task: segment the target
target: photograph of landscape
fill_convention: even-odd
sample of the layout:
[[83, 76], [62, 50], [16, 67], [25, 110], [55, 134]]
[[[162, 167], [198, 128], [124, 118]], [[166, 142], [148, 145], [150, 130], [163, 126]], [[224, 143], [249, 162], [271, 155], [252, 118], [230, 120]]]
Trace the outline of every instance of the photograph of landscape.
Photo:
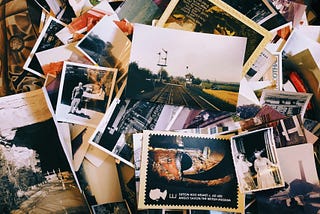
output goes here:
[[128, 75], [127, 84], [125, 93], [128, 98], [152, 101], [152, 102], [206, 109], [217, 110], [235, 111], [237, 102], [243, 62], [244, 58], [246, 43], [246, 38], [240, 37], [231, 37], [227, 36], [184, 31], [172, 29], [154, 27], [141, 24], [135, 24], [135, 31], [133, 36]]

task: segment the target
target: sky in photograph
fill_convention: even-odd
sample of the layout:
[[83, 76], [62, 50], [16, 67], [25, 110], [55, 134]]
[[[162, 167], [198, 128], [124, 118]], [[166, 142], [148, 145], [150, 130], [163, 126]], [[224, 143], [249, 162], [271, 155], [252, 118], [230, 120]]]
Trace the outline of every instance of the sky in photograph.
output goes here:
[[159, 51], [161, 57], [165, 57], [165, 51], [167, 51], [167, 65], [165, 68], [169, 75], [175, 77], [180, 76], [184, 77], [185, 73], [191, 73], [197, 78], [204, 80], [208, 79], [212, 81], [240, 82], [244, 59], [246, 43], [247, 39], [243, 37], [225, 36], [211, 34], [191, 32], [179, 30], [162, 28], [139, 24], [135, 24], [130, 58], [130, 62], [137, 62], [140, 68], [145, 68], [150, 70], [156, 75], [161, 67], [158, 66], [159, 58]]

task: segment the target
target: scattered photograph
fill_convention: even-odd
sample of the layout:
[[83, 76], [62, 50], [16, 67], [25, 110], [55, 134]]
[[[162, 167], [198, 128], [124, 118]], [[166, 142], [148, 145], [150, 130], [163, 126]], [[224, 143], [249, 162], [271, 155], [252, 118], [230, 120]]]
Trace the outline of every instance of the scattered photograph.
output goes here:
[[[149, 101], [159, 103], [202, 109], [221, 110], [233, 112], [235, 111], [237, 101], [246, 42], [246, 39], [242, 37], [232, 37], [221, 35], [208, 34], [193, 32], [189, 32], [173, 29], [169, 29], [139, 24], [135, 24], [127, 81], [125, 96], [131, 99], [136, 99]], [[231, 48], [238, 51], [231, 51], [227, 46]], [[206, 56], [211, 56], [209, 61]]]
[[61, 77], [57, 102], [56, 114], [58, 121], [78, 124], [92, 127], [96, 127], [102, 118], [112, 99], [115, 82], [116, 81], [117, 69], [82, 64], [70, 62], [64, 62]]
[[130, 209], [129, 210], [127, 203], [124, 201], [119, 202], [107, 203], [97, 205], [93, 205], [92, 208], [94, 214], [104, 214], [108, 213], [113, 214], [131, 214]]
[[81, 40], [77, 43], [76, 48], [78, 48], [93, 63], [103, 67], [116, 68], [118, 69], [118, 75], [117, 80], [127, 73], [129, 61], [131, 46], [131, 42], [127, 36], [121, 31], [119, 27], [115, 24], [113, 16], [104, 16]]
[[246, 16], [258, 24], [261, 25], [265, 22], [269, 20], [277, 15], [277, 11], [268, 0], [259, 0], [247, 1], [243, 0], [239, 1], [223, 0], [226, 3]]
[[272, 66], [276, 61], [276, 57], [269, 51], [266, 49], [264, 49], [256, 60], [252, 65], [248, 72], [246, 73], [245, 77], [250, 81], [260, 81], [263, 76]]
[[232, 153], [238, 181], [240, 186], [240, 191], [244, 193], [253, 192], [270, 189], [282, 187], [284, 186], [284, 181], [282, 173], [280, 169], [279, 161], [277, 156], [272, 127], [268, 127], [236, 135], [231, 138], [231, 143]]
[[144, 130], [164, 130], [175, 115], [179, 107], [175, 106], [155, 103], [145, 101], [114, 98], [104, 117], [103, 117], [95, 131], [90, 139], [91, 145], [97, 146], [109, 154], [117, 158], [127, 164], [133, 167], [132, 159], [133, 157], [133, 146], [130, 139], [129, 134], [140, 132]]
[[[292, 56], [288, 57], [287, 61], [291, 66], [286, 65], [286, 70], [294, 72], [300, 76], [302, 81], [302, 85], [305, 87], [306, 91], [313, 94], [310, 101], [311, 101], [307, 107], [307, 111], [305, 117], [312, 119], [320, 120], [320, 115], [316, 113], [320, 111], [320, 100], [319, 85], [320, 79], [319, 75], [320, 70], [311, 53], [309, 49], [300, 52]], [[293, 81], [294, 85], [297, 84]]]
[[313, 146], [312, 144], [303, 144], [289, 147], [277, 149], [280, 164], [285, 181], [285, 187], [268, 191], [257, 192], [256, 195], [258, 211], [264, 214], [276, 212], [277, 213], [315, 213], [319, 212], [319, 196], [320, 192], [318, 175], [316, 169]]
[[245, 15], [234, 9], [224, 2], [215, 0], [205, 0], [197, 1], [197, 5], [190, 1], [180, 0], [178, 1], [171, 1], [171, 2], [157, 23], [157, 26], [182, 30], [214, 34], [241, 37], [246, 37], [247, 39], [244, 61], [243, 62], [243, 75], [246, 73], [270, 40], [272, 35], [264, 28], [247, 17]]
[[[81, 187], [83, 191], [83, 195], [86, 197], [88, 206], [91, 208], [91, 212], [86, 212], [92, 214], [92, 206], [107, 203], [118, 201], [123, 201], [123, 196], [121, 190], [120, 182], [118, 177], [117, 164], [111, 156], [105, 154], [104, 158], [99, 166], [97, 166], [88, 159], [86, 157], [82, 162], [79, 169], [76, 173], [78, 179]], [[105, 194], [110, 192], [113, 194]]]
[[320, 67], [320, 44], [316, 41], [310, 38], [305, 36], [304, 33], [299, 31], [299, 28], [294, 28], [282, 49], [281, 50], [283, 57], [285, 58], [296, 55], [297, 54], [307, 49], [309, 50], [318, 67]]
[[256, 130], [262, 128], [269, 127], [273, 127], [273, 132], [276, 148], [292, 146], [294, 145], [307, 143], [307, 139], [305, 133], [301, 117], [300, 115], [296, 115], [285, 117], [281, 117], [281, 119], [274, 120], [270, 120], [267, 114], [263, 116], [257, 116], [253, 118], [248, 119], [239, 121], [240, 126], [242, 131], [248, 131]]
[[160, 0], [162, 1], [156, 0], [125, 0], [116, 10], [116, 12], [120, 20], [125, 19], [132, 23], [138, 23], [143, 24], [152, 25], [152, 21], [156, 19], [159, 19], [168, 5], [170, 1], [171, 0]]
[[289, 116], [296, 115], [300, 114], [302, 118], [303, 118], [306, 111], [308, 105], [311, 99], [312, 95], [311, 93], [299, 92], [281, 91], [269, 89], [264, 89], [262, 92], [260, 99], [260, 102], [262, 106], [268, 105], [271, 106], [271, 107], [284, 115]]
[[110, 15], [114, 14], [114, 12], [108, 1], [101, 1], [101, 2], [92, 8], [84, 12], [84, 13], [77, 17], [73, 19], [71, 23], [70, 23], [58, 32], [57, 31], [56, 35], [63, 43], [64, 44], [72, 43], [78, 41], [83, 38], [84, 35], [93, 28], [93, 26], [99, 22], [102, 17], [106, 15]]
[[265, 48], [271, 52], [280, 52], [284, 46], [291, 33], [292, 29], [292, 23], [290, 22], [276, 28], [270, 31], [269, 31], [272, 35], [271, 43], [270, 41]]
[[184, 107], [177, 114], [174, 120], [171, 121], [167, 129], [165, 130], [172, 130], [191, 129], [208, 128], [212, 128], [218, 126], [223, 127], [221, 126], [228, 127], [226, 126], [233, 127], [235, 126], [235, 119], [234, 121], [235, 114], [234, 112], [220, 111], [214, 111], [199, 109], [195, 109]]
[[60, 30], [66, 26], [66, 24], [65, 24], [59, 20], [51, 16], [50, 16], [37, 39], [37, 40], [35, 44], [32, 49], [30, 54], [26, 60], [24, 65], [23, 68], [24, 69], [41, 77], [45, 78], [45, 75], [42, 69], [38, 59], [36, 55], [34, 55], [38, 52], [46, 50], [63, 45], [63, 44], [58, 38], [55, 34]]
[[244, 201], [243, 195], [239, 191], [232, 158], [230, 144], [230, 139], [216, 138], [211, 135], [180, 133], [176, 132], [144, 131], [143, 135], [142, 154], [140, 174], [140, 181], [138, 209], [186, 209], [213, 210], [231, 212], [239, 212], [243, 209]]
[[[67, 212], [70, 213], [88, 213], [89, 209], [78, 185], [77, 180], [74, 175], [71, 161], [66, 156], [63, 139], [58, 131], [57, 123], [52, 116], [53, 112], [47, 104], [47, 96], [44, 90], [40, 89], [29, 92], [0, 98], [0, 117], [3, 122], [0, 126], [0, 152], [1, 158], [0, 171], [1, 177], [0, 192], [0, 204], [5, 205], [1, 207], [1, 213], [42, 213], [49, 210], [50, 212], [57, 213]], [[14, 118], [6, 116], [9, 114], [14, 115]]]
[[35, 54], [37, 58], [42, 69], [44, 75], [46, 76], [49, 74], [56, 76], [61, 75], [63, 65], [64, 61], [68, 61], [73, 62], [85, 64], [92, 65], [92, 62], [89, 60], [80, 52], [75, 48], [75, 43], [64, 45], [61, 46], [42, 51], [38, 52]]
[[300, 3], [298, 2], [300, 1], [281, 0], [270, 0], [270, 1], [284, 18], [288, 22], [292, 22], [292, 26], [294, 27], [298, 27], [299, 26], [303, 16], [304, 12], [306, 11], [307, 5]]

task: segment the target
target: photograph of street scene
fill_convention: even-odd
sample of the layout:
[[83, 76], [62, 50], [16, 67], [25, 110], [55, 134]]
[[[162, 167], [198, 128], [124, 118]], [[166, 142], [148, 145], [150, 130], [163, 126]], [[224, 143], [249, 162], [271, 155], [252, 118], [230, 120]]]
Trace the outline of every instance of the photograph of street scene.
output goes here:
[[[146, 100], [153, 102], [174, 105], [213, 110], [222, 110], [234, 112], [236, 108], [237, 102], [246, 44], [246, 38], [240, 37], [231, 37], [220, 35], [196, 33], [172, 29], [159, 28], [140, 24], [136, 24], [132, 44], [128, 74], [127, 84], [125, 93], [128, 98]], [[231, 51], [231, 48], [236, 51]]]

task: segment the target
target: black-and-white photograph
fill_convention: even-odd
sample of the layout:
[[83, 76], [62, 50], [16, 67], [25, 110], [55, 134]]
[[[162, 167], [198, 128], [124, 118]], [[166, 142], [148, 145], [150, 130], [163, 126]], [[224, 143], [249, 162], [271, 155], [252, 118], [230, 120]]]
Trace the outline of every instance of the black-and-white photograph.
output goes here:
[[129, 210], [127, 203], [124, 201], [119, 202], [107, 203], [97, 205], [93, 205], [92, 208], [94, 214], [107, 214], [105, 213], [112, 214], [131, 214], [130, 209]]
[[302, 118], [303, 118], [306, 111], [309, 103], [311, 99], [312, 95], [311, 93], [298, 92], [282, 91], [268, 89], [264, 89], [262, 92], [260, 99], [260, 102], [262, 106], [266, 105], [270, 106], [276, 110], [284, 115], [289, 116], [296, 115], [300, 114]]
[[118, 70], [118, 76], [119, 78], [124, 75], [127, 71], [128, 67], [130, 54], [131, 42], [128, 38], [120, 29], [114, 22], [114, 16], [105, 16], [77, 43], [76, 47], [82, 52], [94, 63], [104, 67], [117, 68]]
[[227, 0], [223, 0], [223, 1], [237, 10], [248, 17], [249, 18], [260, 25], [273, 17], [277, 15], [277, 11], [268, 0], [258, 0], [248, 1], [244, 0], [238, 1]]
[[194, 109], [185, 107], [180, 111], [178, 112], [175, 118], [169, 125], [168, 130], [190, 129], [207, 128], [212, 128], [217, 126], [222, 127], [233, 127], [235, 126], [234, 119], [235, 114], [234, 112], [222, 111], [214, 111], [199, 109]]
[[59, 121], [73, 123], [93, 127], [95, 128], [103, 117], [106, 110], [111, 103], [113, 96], [115, 81], [116, 81], [117, 69], [87, 65], [78, 63], [66, 62], [65, 60], [63, 67], [60, 83], [56, 112], [57, 118]]
[[[0, 163], [0, 175], [1, 179], [0, 188], [0, 204], [5, 205], [1, 207], [1, 213], [43, 213], [45, 212], [58, 213], [66, 212], [71, 213], [88, 213], [89, 209], [76, 181], [70, 162], [66, 156], [63, 139], [58, 132], [57, 123], [52, 116], [52, 111], [47, 105], [47, 98], [44, 90], [40, 89], [31, 92], [0, 98], [1, 111], [0, 116], [2, 122], [0, 126]], [[14, 119], [7, 116], [9, 114], [14, 115]]]
[[240, 188], [240, 191], [244, 193], [276, 188], [284, 186], [284, 181], [276, 151], [272, 127], [261, 129], [252, 131], [233, 136], [231, 139], [231, 143], [233, 159]]
[[167, 126], [174, 117], [180, 107], [177, 106], [167, 105], [138, 100], [122, 99], [115, 98], [90, 139], [90, 143], [95, 146], [97, 146], [108, 153], [114, 156], [125, 163], [133, 167], [132, 159], [133, 157], [133, 145], [129, 142], [131, 142], [130, 138], [127, 134], [135, 133], [144, 130], [161, 130], [166, 129]]
[[[128, 98], [167, 104], [215, 110], [235, 111], [237, 102], [246, 46], [246, 39], [242, 37], [235, 37], [220, 35], [199, 33], [151, 26], [140, 24], [135, 24], [126, 88], [125, 93]], [[230, 51], [228, 47], [236, 49], [238, 51]], [[206, 56], [211, 56], [209, 61]]]
[[51, 16], [50, 16], [43, 28], [43, 29], [38, 37], [36, 42], [29, 56], [26, 60], [24, 65], [23, 68], [24, 69], [41, 77], [45, 78], [45, 75], [39, 62], [36, 55], [34, 55], [38, 52], [46, 50], [63, 45], [63, 44], [58, 38], [55, 34], [67, 25], [65, 24], [59, 20]]
[[291, 115], [293, 116], [288, 116], [275, 120], [268, 120], [267, 117], [257, 117], [251, 118], [247, 120], [239, 121], [242, 131], [255, 130], [262, 128], [269, 127], [273, 127], [273, 131], [276, 148], [284, 147], [307, 143], [307, 140], [302, 122], [301, 115]]

